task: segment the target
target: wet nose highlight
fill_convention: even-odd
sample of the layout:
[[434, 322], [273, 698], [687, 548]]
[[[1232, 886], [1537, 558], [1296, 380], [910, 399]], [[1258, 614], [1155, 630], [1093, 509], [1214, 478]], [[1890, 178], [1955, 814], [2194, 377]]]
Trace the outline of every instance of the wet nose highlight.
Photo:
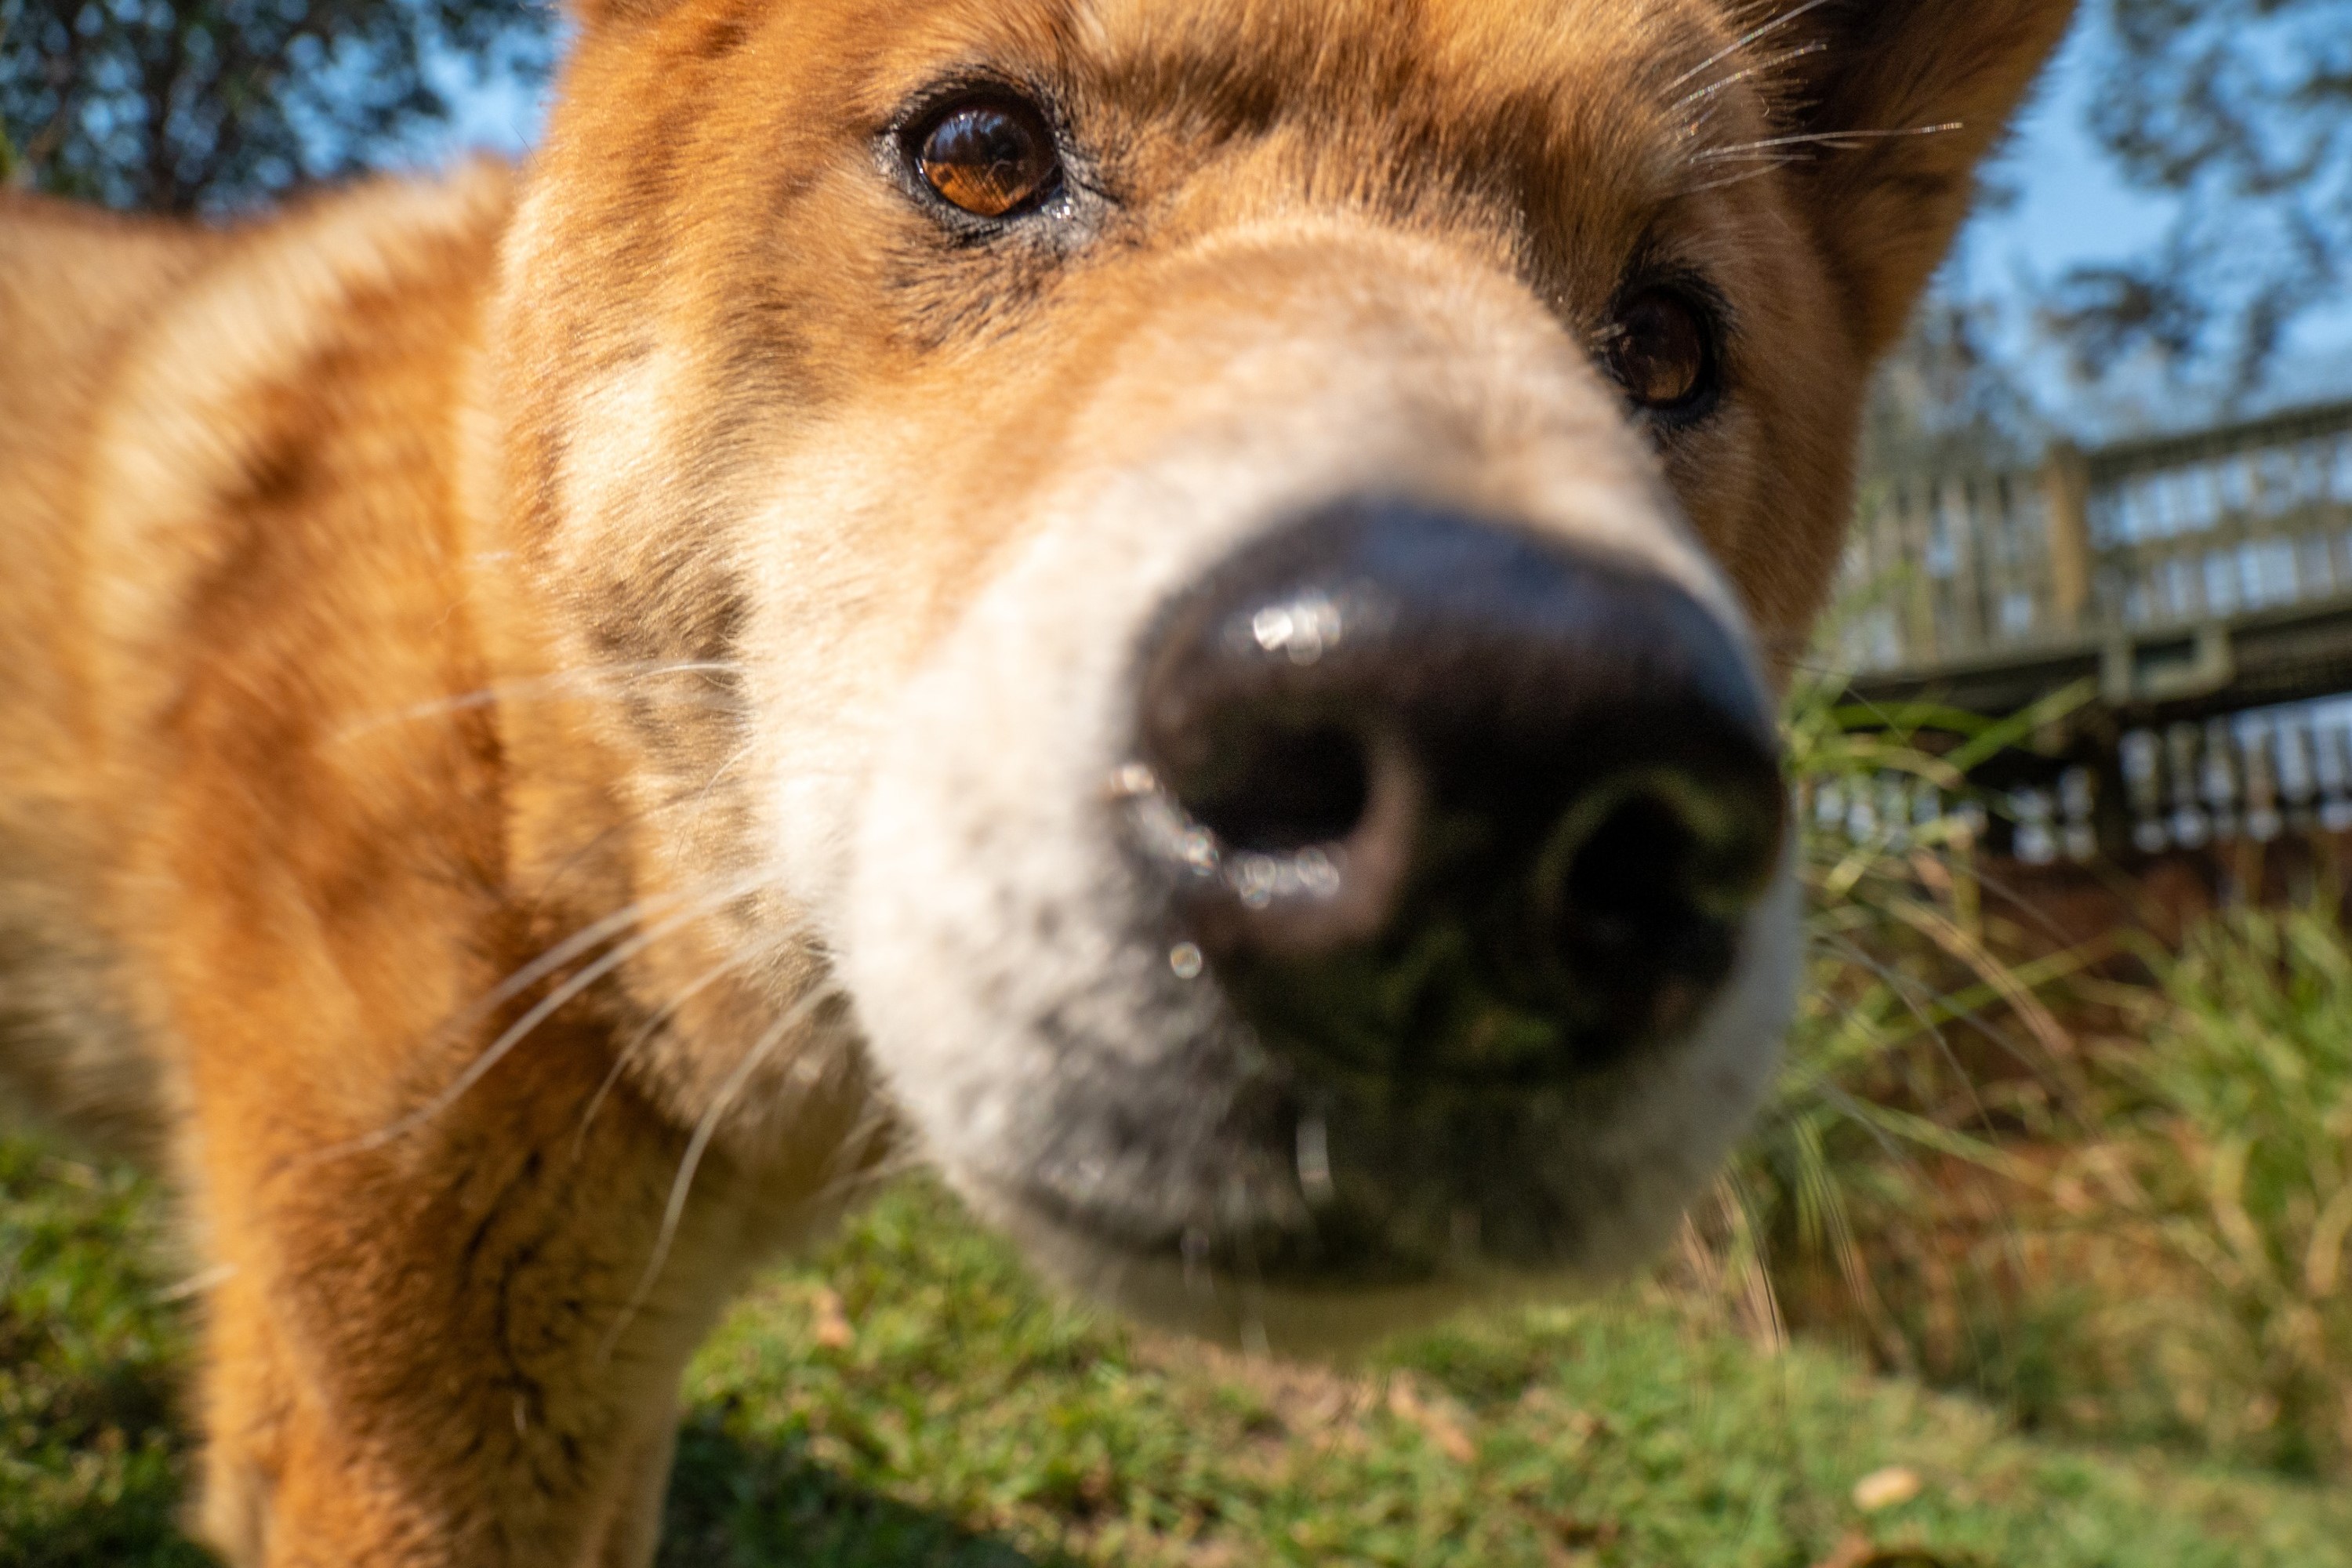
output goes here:
[[1118, 773], [1135, 847], [1172, 900], [1181, 973], [1205, 965], [1269, 1045], [1341, 1073], [1494, 1081], [1546, 1080], [1604, 1068], [1692, 1024], [1733, 970], [1743, 917], [1769, 885], [1783, 843], [1785, 800], [1769, 703], [1735, 636], [1697, 597], [1653, 569], [1496, 521], [1411, 502], [1367, 500], [1332, 506], [1258, 536], [1170, 603], [1147, 640], [1140, 663], [1135, 760]]

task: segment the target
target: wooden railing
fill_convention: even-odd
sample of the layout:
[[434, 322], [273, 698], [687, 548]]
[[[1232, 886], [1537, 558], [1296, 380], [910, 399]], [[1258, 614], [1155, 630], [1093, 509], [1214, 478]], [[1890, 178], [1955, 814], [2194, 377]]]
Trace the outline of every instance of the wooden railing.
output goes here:
[[2126, 729], [2104, 756], [2064, 758], [2006, 789], [1950, 794], [1909, 773], [1801, 782], [1801, 804], [1818, 829], [1901, 852], [1922, 824], [1965, 823], [1976, 839], [2032, 866], [2198, 850], [2244, 841], [2264, 845], [2284, 837], [2352, 833], [2352, 703], [2305, 703], [2205, 720]]
[[1855, 604], [1836, 631], [1844, 661], [1857, 671], [1925, 674], [2173, 631], [2190, 632], [2287, 606], [2352, 603], [2352, 403], [2301, 410], [2192, 434], [2084, 451], [2062, 447], [2037, 470], [1926, 476], [1866, 486], [1849, 547], [1845, 576]]

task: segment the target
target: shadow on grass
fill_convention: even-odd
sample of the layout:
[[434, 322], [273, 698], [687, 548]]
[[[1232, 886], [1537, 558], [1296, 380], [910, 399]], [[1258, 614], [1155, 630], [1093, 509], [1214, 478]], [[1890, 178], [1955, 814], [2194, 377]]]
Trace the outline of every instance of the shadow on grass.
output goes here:
[[[772, 1447], [741, 1441], [704, 1413], [690, 1416], [681, 1431], [657, 1562], [661, 1568], [1078, 1568], [1063, 1554], [1031, 1555], [1003, 1540], [970, 1531], [952, 1519], [872, 1493], [830, 1471], [797, 1447]], [[181, 1533], [176, 1523], [184, 1477], [173, 1445], [152, 1434], [136, 1452], [113, 1454], [103, 1479], [71, 1500], [52, 1495], [27, 1518], [7, 1519], [16, 1510], [0, 1500], [0, 1563], [16, 1568], [215, 1568], [215, 1560]]]
[[822, 1465], [797, 1443], [773, 1445], [747, 1441], [726, 1430], [715, 1411], [692, 1412], [681, 1426], [657, 1568], [1080, 1568], [1075, 1560], [1057, 1552], [1033, 1554], [999, 1537], [971, 1531], [951, 1517], [879, 1496]]
[[26, 1344], [10, 1315], [0, 1310], [0, 1563], [9, 1568], [203, 1568], [214, 1559], [181, 1534], [178, 1516], [185, 1481], [187, 1446], [171, 1408], [176, 1392], [168, 1365], [153, 1361], [60, 1367], [47, 1343]]

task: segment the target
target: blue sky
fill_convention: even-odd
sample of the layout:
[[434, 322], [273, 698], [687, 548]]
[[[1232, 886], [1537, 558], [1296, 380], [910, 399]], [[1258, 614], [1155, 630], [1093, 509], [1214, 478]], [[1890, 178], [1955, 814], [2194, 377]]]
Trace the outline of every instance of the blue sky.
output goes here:
[[[1998, 177], [2020, 192], [2013, 207], [1980, 213], [1964, 236], [1946, 272], [1946, 283], [1968, 296], [1999, 301], [2009, 318], [2008, 340], [2034, 366], [2033, 390], [2052, 407], [2064, 406], [2073, 396], [2053, 355], [2031, 353], [2023, 295], [2031, 284], [2053, 280], [2073, 266], [2142, 255], [2165, 235], [2173, 204], [2130, 190], [2086, 129], [2095, 84], [2099, 7], [2092, 6], [2047, 76], [2002, 160]], [[2301, 322], [2284, 348], [2262, 402], [2282, 402], [2352, 395], [2352, 300], [2342, 308], [2316, 312]]]
[[1953, 260], [1951, 276], [1966, 292], [1981, 295], [2006, 292], [2020, 277], [2051, 279], [2075, 264], [2131, 254], [2160, 237], [2168, 221], [2169, 205], [2129, 191], [2084, 127], [2093, 79], [2091, 55], [2095, 40], [2088, 28], [2079, 26], [2040, 89], [2002, 161], [1998, 176], [2015, 185], [2021, 197], [2011, 209], [1980, 214]]

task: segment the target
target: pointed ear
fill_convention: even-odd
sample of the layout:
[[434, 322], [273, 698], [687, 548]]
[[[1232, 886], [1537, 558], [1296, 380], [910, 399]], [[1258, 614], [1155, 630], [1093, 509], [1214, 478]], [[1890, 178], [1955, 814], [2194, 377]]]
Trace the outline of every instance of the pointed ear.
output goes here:
[[1795, 123], [1788, 128], [1812, 154], [1797, 163], [1794, 182], [1848, 298], [1856, 343], [1873, 358], [1893, 342], [1973, 203], [1978, 164], [2003, 135], [2033, 80], [2065, 33], [2074, 9], [2074, 0], [1777, 0], [1773, 45], [1803, 50], [1791, 63], [1787, 102]]

